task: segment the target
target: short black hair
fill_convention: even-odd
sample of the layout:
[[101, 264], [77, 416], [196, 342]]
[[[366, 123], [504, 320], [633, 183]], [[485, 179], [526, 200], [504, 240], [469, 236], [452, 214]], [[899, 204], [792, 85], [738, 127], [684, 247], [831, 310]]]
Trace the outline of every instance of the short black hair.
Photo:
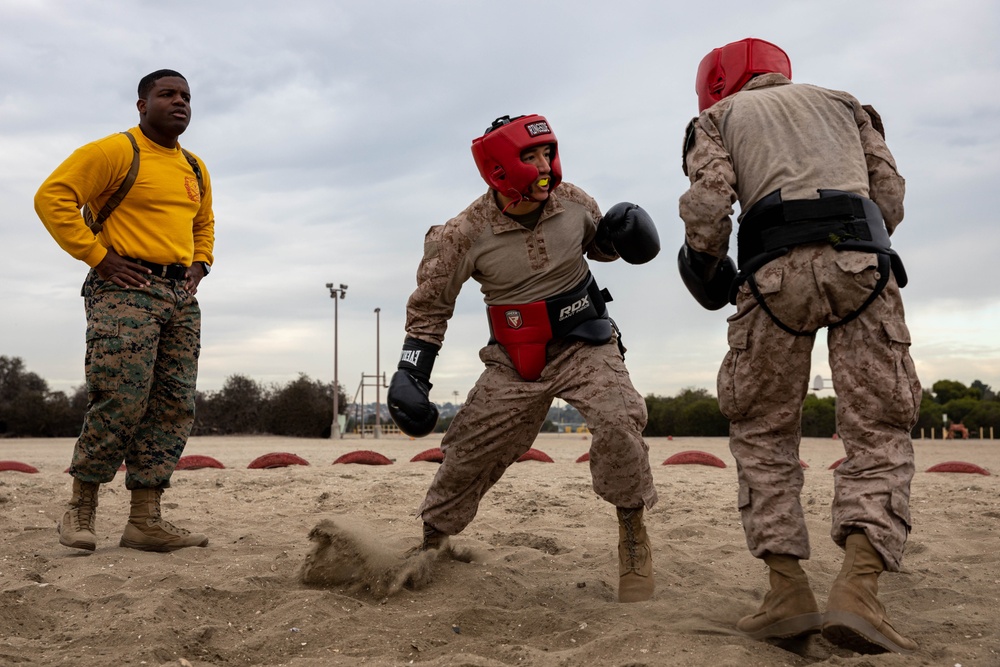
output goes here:
[[156, 81], [165, 77], [178, 77], [187, 81], [183, 75], [176, 71], [168, 69], [161, 69], [148, 74], [141, 79], [138, 85], [138, 99], [145, 99], [148, 95], [154, 86]]

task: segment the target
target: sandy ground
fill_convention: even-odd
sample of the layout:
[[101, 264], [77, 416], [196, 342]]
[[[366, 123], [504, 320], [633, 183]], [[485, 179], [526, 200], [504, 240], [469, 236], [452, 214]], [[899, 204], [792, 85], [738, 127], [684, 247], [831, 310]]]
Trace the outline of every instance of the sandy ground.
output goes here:
[[[651, 439], [651, 459], [661, 502], [648, 514], [658, 586], [652, 602], [617, 604], [616, 522], [612, 508], [592, 493], [588, 466], [574, 461], [590, 447], [586, 434], [542, 435], [535, 445], [555, 461], [516, 463], [486, 498], [474, 523], [451, 542], [472, 554], [473, 561], [441, 560], [430, 564], [429, 584], [385, 595], [354, 585], [311, 586], [301, 583], [301, 569], [316, 543], [308, 538], [313, 528], [350, 519], [366, 539], [394, 555], [418, 544], [420, 522], [413, 514], [438, 464], [409, 461], [415, 454], [438, 445], [439, 438], [348, 438], [338, 442], [266, 437], [192, 438], [185, 454], [214, 456], [227, 468], [177, 471], [164, 498], [164, 515], [179, 525], [210, 534], [211, 545], [167, 554], [146, 553], [117, 547], [129, 507], [122, 474], [101, 490], [95, 553], [60, 547], [54, 527], [68, 499], [71, 440], [0, 440], [0, 459], [31, 463], [40, 473], [0, 472], [0, 665], [393, 665], [468, 667], [608, 665], [618, 667], [673, 665], [735, 666], [809, 665], [991, 667], [1000, 666], [1000, 441], [916, 441], [917, 473], [912, 490], [913, 528], [902, 573], [882, 575], [881, 594], [898, 629], [921, 643], [917, 656], [862, 656], [834, 647], [818, 636], [792, 647], [753, 641], [735, 633], [734, 621], [757, 608], [766, 588], [766, 568], [747, 552], [736, 508], [736, 472], [724, 438]], [[813, 544], [813, 558], [804, 563], [821, 605], [840, 566], [840, 552], [828, 538], [833, 463], [844, 454], [837, 440], [806, 439], [801, 454], [808, 467], [803, 498]], [[729, 464], [725, 469], [701, 465], [660, 465], [672, 454], [690, 449], [710, 452]], [[305, 458], [311, 465], [248, 470], [251, 460], [270, 452], [290, 452]], [[394, 460], [393, 465], [331, 465], [339, 455], [356, 450], [374, 450]], [[954, 460], [979, 464], [994, 474], [924, 473], [933, 464]]]

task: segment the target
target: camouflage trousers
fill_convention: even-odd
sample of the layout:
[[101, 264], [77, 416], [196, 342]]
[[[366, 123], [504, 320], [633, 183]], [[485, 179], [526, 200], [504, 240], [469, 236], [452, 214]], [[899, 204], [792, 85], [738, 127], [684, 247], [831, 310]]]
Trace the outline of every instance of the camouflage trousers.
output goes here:
[[82, 431], [76, 443], [69, 472], [81, 481], [104, 483], [111, 481], [124, 460], [127, 469], [125, 483], [127, 489], [167, 487], [193, 426], [198, 357], [200, 350], [200, 310], [197, 300], [183, 288], [183, 282], [152, 277], [148, 287], [126, 289], [101, 279], [92, 269], [83, 287], [87, 320], [86, 376], [89, 401]]
[[[910, 432], [918, 417], [921, 389], [909, 351], [910, 340], [897, 281], [891, 276], [885, 290], [854, 320], [828, 330], [829, 361], [837, 400], [837, 430], [847, 458], [834, 472], [835, 490], [832, 506], [831, 539], [843, 548], [848, 534], [856, 530], [864, 531], [891, 571], [898, 570], [910, 528], [909, 493], [915, 465]], [[731, 422], [730, 449], [737, 462], [739, 483], [738, 503], [749, 549], [758, 559], [770, 553], [809, 558], [810, 548], [800, 497], [804, 479], [799, 457], [802, 404], [808, 390], [811, 355], [816, 334], [795, 336], [779, 328], [761, 308], [745, 284], [738, 295], [736, 314], [729, 318], [729, 349], [718, 375], [719, 406]], [[758, 287], [769, 307], [780, 320], [798, 331], [811, 331], [835, 323], [858, 308], [869, 297], [878, 277], [873, 253], [838, 251], [828, 246], [811, 245], [794, 248], [789, 254], [766, 265], [756, 273]]]
[[515, 461], [532, 447], [554, 398], [561, 398], [581, 412], [592, 435], [589, 464], [595, 493], [617, 507], [652, 507], [657, 500], [648, 457], [648, 447], [641, 435], [647, 419], [645, 403], [632, 384], [615, 340], [605, 345], [591, 345], [580, 342], [550, 343], [545, 367], [538, 381], [524, 381], [515, 371], [509, 357], [499, 345], [486, 345], [479, 354], [486, 367], [455, 417], [441, 443], [443, 461], [418, 512], [423, 520], [448, 535], [458, 534], [474, 519], [483, 496]]

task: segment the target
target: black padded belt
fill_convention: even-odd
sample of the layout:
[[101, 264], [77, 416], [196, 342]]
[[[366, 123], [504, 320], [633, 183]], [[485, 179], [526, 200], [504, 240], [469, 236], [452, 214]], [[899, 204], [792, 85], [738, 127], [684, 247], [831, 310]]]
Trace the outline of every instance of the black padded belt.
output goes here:
[[899, 288], [907, 284], [906, 272], [898, 255], [892, 248], [879, 207], [871, 200], [853, 193], [820, 189], [818, 199], [782, 201], [779, 189], [755, 203], [741, 221], [738, 233], [738, 259], [740, 271], [730, 291], [730, 301], [735, 304], [738, 287], [745, 281], [758, 303], [780, 328], [795, 335], [813, 335], [815, 331], [799, 332], [781, 322], [768, 307], [753, 278], [755, 272], [766, 264], [786, 254], [793, 247], [810, 243], [828, 243], [837, 249], [877, 253], [879, 279], [872, 293], [860, 308], [829, 327], [834, 328], [854, 319], [877, 298], [888, 282], [890, 269], [896, 277]]

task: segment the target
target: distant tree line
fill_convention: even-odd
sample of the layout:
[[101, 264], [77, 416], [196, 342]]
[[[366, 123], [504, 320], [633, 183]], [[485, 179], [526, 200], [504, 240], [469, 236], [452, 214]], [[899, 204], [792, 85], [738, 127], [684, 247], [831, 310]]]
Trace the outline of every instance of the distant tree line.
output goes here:
[[[995, 437], [1000, 437], [1000, 397], [987, 385], [976, 379], [970, 387], [953, 380], [939, 380], [928, 389], [923, 390], [919, 419], [912, 432], [913, 437], [929, 436], [931, 428], [938, 432], [952, 424], [964, 424], [972, 437], [977, 437], [981, 428], [987, 438], [991, 427]], [[728, 436], [729, 423], [719, 409], [717, 399], [702, 389], [685, 389], [675, 397], [647, 396], [645, 400], [649, 417], [644, 435], [652, 437], [661, 436]], [[802, 420], [802, 435], [808, 437], [832, 437], [836, 431], [836, 398], [808, 394], [803, 403]]]
[[922, 397], [919, 421], [913, 431], [915, 436], [919, 436], [922, 429], [927, 432], [933, 429], [941, 430], [952, 424], [961, 424], [965, 426], [972, 437], [977, 437], [981, 428], [987, 438], [991, 427], [995, 437], [1000, 437], [1000, 397], [988, 386], [977, 380], [968, 387], [960, 382], [949, 380], [939, 380], [932, 385], [930, 390], [924, 389]]
[[[703, 389], [687, 388], [674, 397], [650, 395], [645, 398], [648, 415], [648, 422], [643, 434], [650, 437], [681, 436], [701, 436], [724, 437], [729, 435], [729, 421], [721, 412], [716, 398]], [[831, 437], [835, 431], [835, 398], [820, 398], [810, 393], [804, 400], [802, 418], [802, 435], [808, 437]]]
[[[265, 434], [317, 438], [330, 437], [333, 412], [333, 383], [322, 383], [303, 374], [284, 385], [265, 386], [243, 375], [238, 374], [228, 377], [219, 391], [198, 392], [196, 399], [196, 417], [193, 435]], [[349, 402], [341, 385], [338, 400], [338, 412], [346, 415]]]
[[648, 416], [647, 424], [643, 434], [652, 437], [679, 436], [728, 436], [729, 422], [720, 412], [716, 398], [703, 389], [687, 388], [674, 397], [648, 395], [645, 399]]
[[[256, 433], [318, 438], [330, 436], [333, 408], [333, 384], [313, 380], [304, 374], [284, 385], [267, 386], [242, 375], [229, 376], [219, 391], [198, 392], [196, 396], [196, 418], [193, 433], [197, 435], [252, 434]], [[50, 391], [47, 382], [25, 368], [22, 359], [0, 356], [0, 437], [74, 437], [79, 435], [88, 403], [88, 393], [85, 385], [77, 388], [69, 395], [61, 391]], [[337, 411], [346, 415], [349, 402], [341, 385]]]
[[62, 391], [50, 392], [47, 382], [39, 376], [25, 368], [22, 359], [0, 356], [0, 436], [37, 437], [63, 437], [79, 435], [88, 399], [86, 387], [77, 388], [70, 397]]
[[[195, 435], [266, 434], [318, 438], [329, 437], [332, 418], [333, 384], [313, 380], [304, 374], [283, 385], [265, 385], [239, 374], [228, 377], [219, 391], [197, 392]], [[0, 437], [73, 437], [79, 434], [88, 399], [85, 385], [70, 392], [50, 391], [45, 380], [25, 368], [21, 358], [0, 356]], [[953, 380], [939, 380], [923, 392], [919, 419], [913, 431], [914, 436], [961, 422], [975, 438], [981, 428], [1000, 437], [1000, 397], [988, 386], [977, 380], [968, 386]], [[728, 436], [729, 423], [719, 410], [717, 399], [703, 389], [687, 388], [674, 397], [647, 395], [645, 401], [649, 417], [644, 435], [652, 437], [679, 436]], [[836, 399], [809, 394], [803, 403], [802, 434], [808, 437], [832, 437], [836, 430]], [[552, 409], [542, 431], [557, 431], [556, 422], [573, 421], [580, 417], [571, 406]], [[356, 418], [372, 424], [375, 414], [349, 415], [349, 401], [341, 385], [338, 400], [339, 413], [348, 416], [346, 433], [354, 429]], [[436, 431], [445, 432], [454, 413], [440, 419]]]

